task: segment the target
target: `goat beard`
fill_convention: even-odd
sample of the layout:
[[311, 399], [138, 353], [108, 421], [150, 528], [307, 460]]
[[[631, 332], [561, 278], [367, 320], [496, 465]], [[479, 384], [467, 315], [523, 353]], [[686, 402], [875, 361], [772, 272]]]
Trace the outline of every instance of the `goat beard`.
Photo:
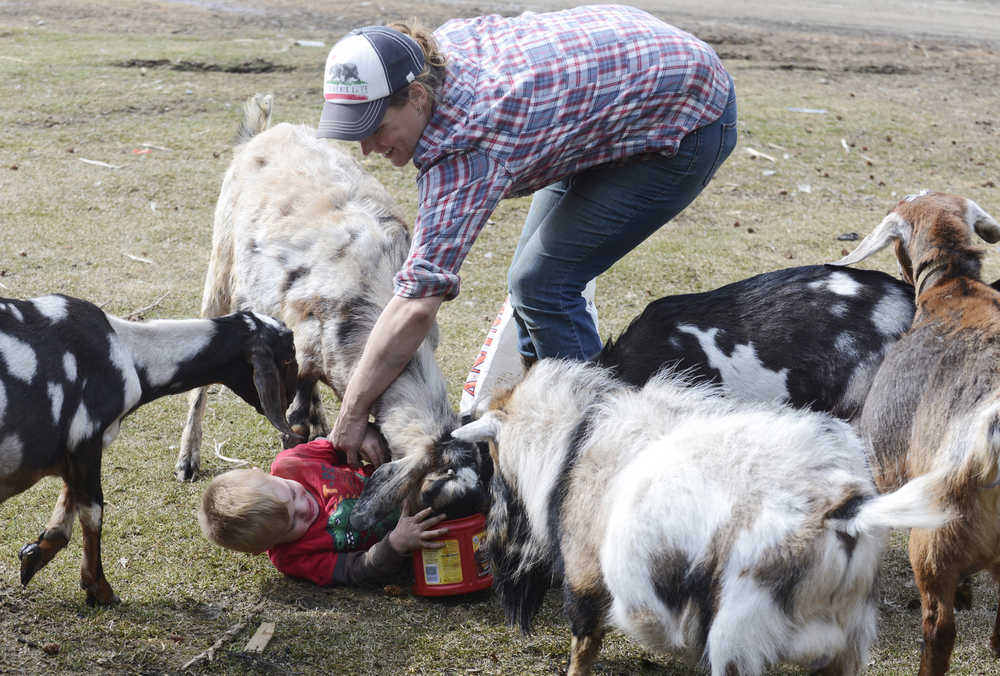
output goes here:
[[508, 624], [519, 627], [524, 635], [531, 634], [531, 624], [557, 574], [557, 568], [561, 568], [561, 556], [544, 556], [533, 541], [531, 529], [523, 503], [502, 478], [500, 472], [495, 472], [491, 484], [492, 501], [487, 520], [487, 551], [493, 578], [493, 588], [504, 611]]

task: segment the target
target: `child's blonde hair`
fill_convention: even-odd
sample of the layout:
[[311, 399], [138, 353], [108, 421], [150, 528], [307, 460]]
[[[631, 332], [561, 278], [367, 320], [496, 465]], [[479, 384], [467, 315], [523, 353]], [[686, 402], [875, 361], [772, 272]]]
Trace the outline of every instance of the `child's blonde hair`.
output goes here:
[[271, 476], [258, 468], [233, 470], [220, 475], [213, 479], [204, 493], [198, 513], [198, 520], [204, 536], [213, 543], [233, 550], [250, 553], [261, 553], [275, 543], [277, 536], [289, 528], [288, 509], [286, 503], [276, 500], [271, 490], [262, 490]]

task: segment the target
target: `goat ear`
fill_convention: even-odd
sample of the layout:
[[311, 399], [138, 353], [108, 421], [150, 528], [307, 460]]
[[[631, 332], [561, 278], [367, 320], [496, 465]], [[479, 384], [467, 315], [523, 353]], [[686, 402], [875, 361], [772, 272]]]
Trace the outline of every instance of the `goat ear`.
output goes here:
[[985, 242], [993, 243], [1000, 241], [1000, 224], [974, 201], [967, 199], [967, 209], [965, 217], [968, 224]]
[[851, 253], [832, 264], [838, 266], [847, 266], [858, 262], [879, 251], [894, 240], [900, 241], [904, 247], [908, 245], [912, 231], [912, 225], [896, 212], [890, 212], [882, 221]]
[[[255, 346], [251, 351], [251, 363], [254, 385], [257, 392], [263, 413], [273, 426], [289, 438], [303, 440], [290, 427], [285, 414], [289, 401], [290, 394], [287, 390], [286, 380], [275, 361], [272, 351], [262, 346]], [[290, 364], [286, 367], [297, 369], [297, 365]]]
[[418, 456], [414, 455], [380, 465], [367, 481], [361, 495], [353, 507], [349, 520], [352, 528], [360, 531], [369, 530], [401, 506], [403, 500], [414, 484], [426, 471], [426, 463]]
[[494, 413], [490, 412], [478, 419], [460, 427], [452, 431], [452, 437], [456, 439], [468, 442], [473, 442], [496, 441], [500, 431], [500, 422]]

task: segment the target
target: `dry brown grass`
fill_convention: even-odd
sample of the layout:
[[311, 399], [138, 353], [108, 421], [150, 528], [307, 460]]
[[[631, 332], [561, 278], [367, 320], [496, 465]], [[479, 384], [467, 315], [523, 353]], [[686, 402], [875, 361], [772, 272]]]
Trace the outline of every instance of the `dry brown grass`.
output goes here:
[[[0, 3], [0, 233], [0, 294], [19, 298], [57, 291], [87, 298], [120, 315], [156, 303], [144, 316], [170, 318], [197, 316], [214, 204], [241, 102], [255, 91], [274, 93], [277, 121], [316, 122], [324, 49], [295, 45], [295, 39], [329, 41], [355, 25], [413, 14], [411, 5], [278, 1], [224, 5], [126, 0]], [[471, 673], [557, 673], [565, 669], [568, 633], [554, 592], [528, 639], [507, 628], [491, 596], [441, 601], [344, 589], [320, 589], [279, 576], [262, 557], [239, 556], [211, 546], [199, 536], [194, 514], [203, 483], [177, 485], [170, 474], [186, 406], [183, 396], [148, 404], [128, 420], [104, 460], [105, 518], [104, 559], [109, 579], [124, 602], [113, 609], [88, 609], [78, 588], [79, 538], [24, 589], [18, 584], [17, 548], [37, 535], [52, 508], [59, 485], [51, 479], [0, 506], [0, 672], [177, 672], [234, 624], [247, 625], [196, 672]], [[647, 302], [662, 295], [703, 290], [777, 267], [835, 260], [845, 246], [836, 235], [870, 230], [899, 196], [926, 187], [961, 193], [1000, 214], [1000, 126], [994, 93], [1000, 89], [1000, 59], [995, 44], [802, 29], [798, 26], [674, 20], [716, 45], [736, 78], [741, 108], [741, 144], [710, 187], [690, 208], [598, 281], [602, 335], [616, 334]], [[441, 312], [441, 360], [456, 404], [461, 383], [503, 295], [504, 274], [527, 203], [513, 199], [499, 208], [463, 267], [463, 294]], [[919, 617], [901, 536], [897, 538], [884, 566], [882, 636], [871, 667], [875, 675], [915, 671]], [[210, 450], [224, 441], [223, 452], [266, 467], [277, 448], [277, 437], [263, 419], [225, 391], [213, 395], [206, 423], [206, 476], [228, 468]], [[986, 645], [997, 590], [980, 578], [973, 610], [960, 615], [954, 673], [996, 673]], [[648, 654], [617, 634], [608, 639], [597, 666], [600, 673], [690, 673], [679, 661]], [[391, 188], [410, 215], [414, 212], [413, 173], [367, 158], [364, 164]], [[259, 657], [240, 650], [261, 620], [278, 624], [273, 641]], [[425, 4], [420, 13], [428, 24], [475, 8], [443, 2]], [[252, 59], [265, 72], [231, 73]], [[997, 278], [996, 250], [989, 251], [987, 276]], [[893, 271], [888, 252], [871, 264]], [[791, 107], [825, 109], [824, 114], [792, 112]], [[86, 163], [83, 158], [117, 165], [116, 170]]]

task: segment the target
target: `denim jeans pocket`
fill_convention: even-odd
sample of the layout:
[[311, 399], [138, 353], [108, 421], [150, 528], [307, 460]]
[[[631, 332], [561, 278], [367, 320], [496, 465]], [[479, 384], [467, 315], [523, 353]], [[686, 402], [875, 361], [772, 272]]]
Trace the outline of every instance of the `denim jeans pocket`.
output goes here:
[[737, 137], [737, 121], [720, 124], [720, 137], [718, 147], [711, 168], [706, 175], [702, 183], [702, 187], [707, 186], [721, 165], [728, 157], [736, 145]]

